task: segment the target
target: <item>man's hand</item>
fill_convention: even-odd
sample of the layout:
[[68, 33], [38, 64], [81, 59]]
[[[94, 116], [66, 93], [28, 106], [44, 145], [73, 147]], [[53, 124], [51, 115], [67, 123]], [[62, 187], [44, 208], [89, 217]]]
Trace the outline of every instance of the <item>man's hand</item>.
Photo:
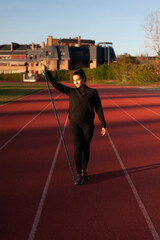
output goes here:
[[102, 128], [101, 133], [101, 134], [103, 137], [106, 133], [106, 128]]

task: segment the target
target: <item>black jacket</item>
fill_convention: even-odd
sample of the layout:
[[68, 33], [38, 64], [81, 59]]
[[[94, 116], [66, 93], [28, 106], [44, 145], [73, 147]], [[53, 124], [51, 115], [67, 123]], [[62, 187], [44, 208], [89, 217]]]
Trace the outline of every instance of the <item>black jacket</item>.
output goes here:
[[93, 124], [95, 115], [94, 110], [95, 110], [101, 122], [101, 127], [107, 128], [106, 127], [106, 122], [104, 116], [100, 98], [97, 90], [95, 89], [89, 88], [87, 85], [83, 85], [83, 89], [81, 88], [72, 88], [57, 82], [56, 81], [53, 77], [50, 71], [47, 71], [47, 76], [54, 88], [65, 94], [69, 95], [69, 120], [79, 125], [89, 124]]

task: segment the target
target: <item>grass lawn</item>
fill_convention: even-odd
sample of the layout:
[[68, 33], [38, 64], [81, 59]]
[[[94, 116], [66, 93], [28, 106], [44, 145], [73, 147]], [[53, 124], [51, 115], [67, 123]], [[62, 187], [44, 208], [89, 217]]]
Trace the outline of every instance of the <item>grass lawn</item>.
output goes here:
[[[30, 94], [41, 90], [47, 88], [46, 84], [44, 83], [23, 83], [5, 82], [0, 82], [0, 105], [17, 99]], [[101, 80], [103, 81], [97, 80], [99, 81], [88, 81], [88, 83], [98, 83], [105, 84], [121, 86], [121, 87], [125, 86], [144, 87], [156, 88], [160, 88], [160, 83], [152, 84], [136, 84], [126, 83], [115, 81]]]
[[22, 97], [26, 95], [28, 95], [37, 91], [39, 91], [46, 88], [46, 86], [45, 84], [35, 83], [0, 83], [0, 105], [1, 105], [8, 102], [15, 100]]

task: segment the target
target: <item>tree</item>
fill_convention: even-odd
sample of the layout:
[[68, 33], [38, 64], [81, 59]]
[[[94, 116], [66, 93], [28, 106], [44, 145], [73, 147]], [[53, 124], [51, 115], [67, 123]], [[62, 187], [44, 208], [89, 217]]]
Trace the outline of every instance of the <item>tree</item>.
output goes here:
[[148, 48], [154, 53], [159, 54], [160, 50], [160, 21], [160, 16], [158, 11], [155, 12], [150, 14], [146, 19], [145, 25], [144, 28], [146, 35], [147, 39], [146, 46]]

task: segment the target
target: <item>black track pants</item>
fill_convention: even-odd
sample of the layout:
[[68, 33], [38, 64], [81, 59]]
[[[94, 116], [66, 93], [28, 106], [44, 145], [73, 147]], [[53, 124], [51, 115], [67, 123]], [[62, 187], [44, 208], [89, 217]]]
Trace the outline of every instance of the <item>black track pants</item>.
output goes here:
[[94, 131], [94, 125], [92, 124], [87, 125], [83, 126], [80, 126], [72, 122], [70, 122], [70, 133], [72, 141], [73, 141], [75, 158], [75, 163], [77, 171], [77, 175], [81, 173], [81, 170], [86, 170], [90, 155], [90, 145], [91, 141]]

